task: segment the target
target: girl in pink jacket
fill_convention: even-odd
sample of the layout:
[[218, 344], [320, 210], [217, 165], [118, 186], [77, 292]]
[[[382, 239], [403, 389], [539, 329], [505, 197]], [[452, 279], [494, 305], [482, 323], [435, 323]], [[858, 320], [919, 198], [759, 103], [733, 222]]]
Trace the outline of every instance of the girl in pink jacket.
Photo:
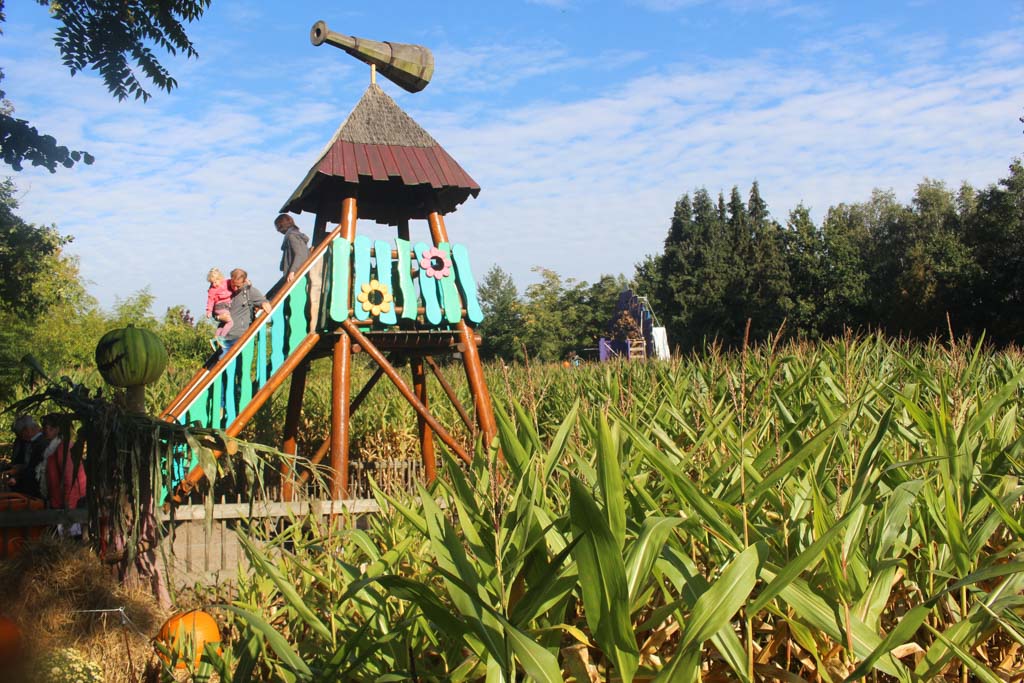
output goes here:
[[229, 305], [231, 298], [231, 292], [228, 286], [228, 281], [219, 269], [211, 268], [207, 277], [209, 283], [206, 311], [206, 317], [214, 317], [218, 322], [218, 327], [215, 334], [219, 337], [224, 337], [231, 330], [233, 323], [229, 311]]

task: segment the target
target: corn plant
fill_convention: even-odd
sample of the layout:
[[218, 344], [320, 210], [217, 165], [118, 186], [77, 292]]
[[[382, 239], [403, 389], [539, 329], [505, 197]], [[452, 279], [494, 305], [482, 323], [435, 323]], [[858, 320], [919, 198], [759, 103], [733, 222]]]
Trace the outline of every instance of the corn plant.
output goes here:
[[[239, 681], [252, 674], [286, 680], [475, 680], [842, 681], [1022, 680], [1024, 566], [1022, 390], [1024, 359], [1015, 348], [996, 353], [979, 344], [926, 344], [851, 335], [833, 342], [766, 346], [669, 362], [581, 367], [488, 368], [498, 410], [499, 439], [479, 446], [471, 466], [446, 461], [436, 485], [407, 494], [375, 493], [383, 511], [357, 530], [349, 521], [325, 527], [297, 519], [280, 534], [246, 544], [255, 573], [241, 578], [231, 608], [238, 633], [221, 661], [221, 677]], [[398, 416], [399, 404], [386, 390], [374, 391], [364, 407], [375, 418]]]

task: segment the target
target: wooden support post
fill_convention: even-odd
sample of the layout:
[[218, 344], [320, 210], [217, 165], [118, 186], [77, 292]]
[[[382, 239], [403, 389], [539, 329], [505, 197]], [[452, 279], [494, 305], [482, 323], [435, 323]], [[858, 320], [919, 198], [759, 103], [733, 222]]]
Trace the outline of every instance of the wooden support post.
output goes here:
[[[421, 455], [427, 482], [433, 482], [436, 477], [436, 458], [434, 450], [433, 435], [423, 416], [417, 413], [418, 432], [421, 449]], [[414, 392], [416, 396], [425, 407], [429, 407], [426, 377], [423, 357], [412, 357], [410, 361]]]
[[354, 241], [356, 232], [357, 210], [357, 202], [355, 197], [347, 197], [342, 201], [341, 219], [339, 223], [339, 237], [350, 242]]
[[328, 218], [325, 211], [318, 211], [315, 218], [311, 244], [314, 247], [320, 243], [326, 237], [327, 233]]
[[[350, 406], [352, 338], [344, 332], [340, 332], [333, 348], [330, 451], [330, 464], [331, 470], [330, 493], [332, 501], [347, 498], [348, 492], [350, 424]], [[355, 197], [346, 197], [342, 203], [339, 231], [339, 237], [351, 243], [355, 241], [358, 212], [357, 201]], [[347, 304], [351, 305], [351, 287]]]
[[354, 321], [348, 319], [341, 324], [343, 328], [349, 335], [378, 365], [384, 369], [385, 373], [407, 401], [426, 422], [451, 451], [466, 463], [471, 463], [471, 457], [434, 418], [420, 401], [380, 350], [364, 335], [360, 331]]
[[[301, 415], [302, 405], [309, 366], [309, 361], [298, 364], [292, 374], [283, 432], [283, 440], [282, 451], [288, 455], [295, 456], [297, 452], [297, 434]], [[282, 500], [286, 502], [293, 500], [293, 490], [294, 476], [290, 460], [282, 460], [281, 471]]]
[[[462, 355], [467, 378], [473, 397], [477, 420], [483, 435], [485, 448], [489, 447], [497, 432], [497, 426], [489, 393], [483, 373], [482, 366], [473, 331], [463, 317], [456, 327], [460, 337], [459, 349]], [[443, 216], [435, 210], [428, 215], [428, 223], [435, 246], [449, 240]]]
[[347, 499], [348, 491], [349, 448], [349, 399], [351, 376], [351, 338], [344, 332], [340, 332], [333, 348], [331, 422], [331, 438], [330, 459], [331, 475], [330, 490], [331, 500]]
[[[349, 410], [349, 420], [355, 412], [374, 386], [384, 374], [383, 368], [377, 368], [377, 369], [357, 396], [352, 400]], [[311, 469], [321, 462], [330, 450], [332, 439], [333, 436], [329, 435], [322, 443], [308, 463]], [[311, 473], [308, 469], [299, 474], [298, 482], [300, 485], [304, 484], [309, 480]]]

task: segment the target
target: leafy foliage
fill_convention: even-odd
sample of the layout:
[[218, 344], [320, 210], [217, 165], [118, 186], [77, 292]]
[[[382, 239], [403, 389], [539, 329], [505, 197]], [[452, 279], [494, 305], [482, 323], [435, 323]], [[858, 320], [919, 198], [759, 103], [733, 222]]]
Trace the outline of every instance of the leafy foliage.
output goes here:
[[662, 252], [637, 265], [635, 280], [652, 300], [674, 344], [690, 350], [714, 341], [736, 348], [743, 343], [748, 327], [751, 340], [766, 340], [783, 331], [814, 339], [841, 335], [845, 329], [873, 329], [925, 338], [935, 334], [982, 334], [1001, 343], [1024, 339], [1023, 243], [1024, 171], [1019, 160], [1012, 162], [1008, 177], [980, 192], [965, 184], [954, 193], [941, 182], [926, 179], [917, 187], [909, 206], [900, 204], [892, 192], [875, 190], [865, 203], [841, 203], [828, 209], [820, 227], [813, 223], [808, 208], [800, 205], [791, 211], [785, 226], [772, 219], [755, 181], [746, 204], [735, 187], [727, 203], [721, 195], [716, 205], [705, 188], [682, 196], [676, 205]]
[[[26, 120], [13, 117], [14, 107], [6, 98], [6, 93], [0, 89], [0, 150], [4, 162], [16, 171], [23, 170], [23, 162], [27, 161], [36, 166], [42, 166], [54, 173], [58, 165], [70, 168], [77, 162], [82, 161], [87, 164], [93, 164], [94, 158], [89, 153], [77, 150], [70, 150], [66, 147], [58, 144], [53, 136], [42, 134]], [[0, 82], [5, 75], [0, 68]]]
[[99, 71], [109, 91], [119, 100], [132, 96], [146, 100], [151, 97], [139, 77], [150, 81], [158, 88], [169, 92], [178, 84], [159, 62], [147, 42], [173, 55], [182, 52], [189, 57], [196, 57], [197, 53], [182, 24], [198, 20], [210, 4], [210, 0], [161, 0], [157, 2], [138, 0], [121, 1], [63, 0], [56, 2], [37, 0], [39, 4], [49, 6], [53, 18], [61, 24], [55, 34], [54, 41], [60, 51], [63, 62], [73, 75], [87, 68]]
[[[110, 93], [120, 101], [132, 96], [145, 101], [152, 95], [145, 87], [146, 80], [168, 93], [178, 84], [157, 58], [153, 46], [174, 56], [180, 51], [190, 58], [198, 55], [185, 30], [185, 24], [199, 19], [210, 4], [210, 0], [60, 0], [36, 0], [39, 5], [48, 7], [52, 17], [59, 23], [54, 38], [64, 64], [73, 75], [86, 69], [98, 70]], [[54, 172], [58, 165], [70, 168], [77, 162], [94, 163], [92, 155], [57, 144], [53, 136], [42, 134], [27, 121], [13, 116], [13, 106], [0, 90], [0, 149], [4, 162], [19, 172], [26, 161]], [[0, 22], [4, 21], [4, 2], [0, 0]]]
[[493, 266], [481, 283], [479, 294], [485, 317], [480, 329], [484, 343], [481, 353], [484, 358], [501, 358], [507, 360], [521, 360], [525, 357], [547, 361], [561, 360], [571, 352], [581, 353], [589, 349], [596, 350], [598, 337], [605, 336], [619, 293], [628, 286], [625, 278], [606, 275], [600, 277], [594, 284], [563, 278], [552, 270], [538, 267], [534, 270], [542, 280], [527, 287], [523, 299], [519, 299], [513, 279], [498, 266]]

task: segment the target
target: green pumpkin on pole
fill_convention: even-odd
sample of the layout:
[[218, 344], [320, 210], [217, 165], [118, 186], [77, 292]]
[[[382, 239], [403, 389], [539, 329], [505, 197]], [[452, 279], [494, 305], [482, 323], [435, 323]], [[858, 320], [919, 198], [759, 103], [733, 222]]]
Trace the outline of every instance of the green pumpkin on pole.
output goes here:
[[106, 333], [100, 340], [96, 348], [95, 359], [100, 372], [106, 382], [114, 386], [126, 388], [126, 404], [129, 411], [145, 413], [145, 385], [156, 381], [165, 370], [168, 360], [166, 348], [158, 336], [148, 330], [129, 325], [125, 328], [112, 330]]

